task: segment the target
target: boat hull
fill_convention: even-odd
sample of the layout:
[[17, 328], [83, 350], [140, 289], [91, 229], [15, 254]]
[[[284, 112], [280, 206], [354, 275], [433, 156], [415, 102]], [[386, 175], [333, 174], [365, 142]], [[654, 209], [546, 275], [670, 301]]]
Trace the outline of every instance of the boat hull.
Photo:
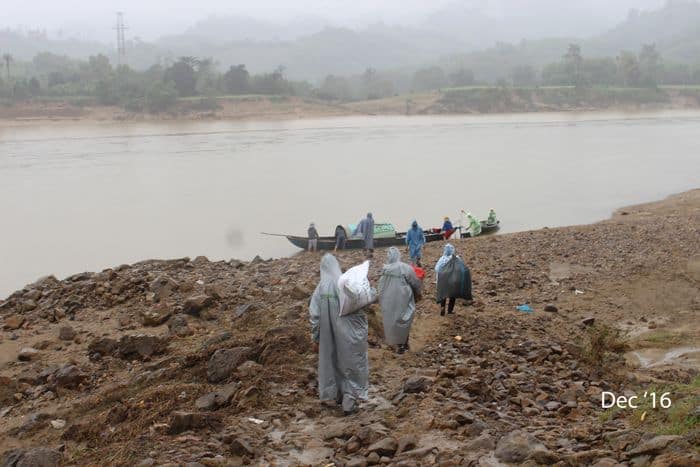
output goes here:
[[[399, 233], [396, 237], [384, 238], [374, 238], [374, 247], [379, 248], [405, 245], [405, 233]], [[334, 237], [320, 237], [317, 244], [318, 250], [334, 250], [336, 241]], [[302, 249], [308, 249], [308, 237], [292, 236], [285, 236], [292, 244]], [[346, 240], [345, 249], [364, 249], [364, 240], [360, 238], [351, 238]], [[430, 242], [443, 240], [443, 235], [439, 233], [425, 232], [426, 242]]]

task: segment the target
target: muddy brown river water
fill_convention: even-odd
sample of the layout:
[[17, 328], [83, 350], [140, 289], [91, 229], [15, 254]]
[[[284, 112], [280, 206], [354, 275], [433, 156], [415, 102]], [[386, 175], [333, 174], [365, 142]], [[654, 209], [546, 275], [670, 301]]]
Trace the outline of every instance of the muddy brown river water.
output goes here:
[[444, 214], [455, 218], [462, 207], [482, 217], [493, 207], [498, 213], [504, 232], [553, 226], [587, 223], [605, 218], [617, 207], [656, 199], [700, 185], [700, 112], [637, 114], [538, 114], [437, 117], [359, 117], [271, 122], [97, 123], [3, 124], [0, 133], [0, 298], [45, 274], [63, 276], [85, 270], [97, 270], [143, 259], [206, 255], [212, 260], [290, 255], [297, 250], [283, 238], [260, 236], [261, 231], [304, 234], [310, 220], [316, 223], [322, 236], [331, 234], [337, 223], [356, 222], [370, 210], [378, 221], [392, 222], [403, 231], [415, 217], [423, 227], [440, 226]]

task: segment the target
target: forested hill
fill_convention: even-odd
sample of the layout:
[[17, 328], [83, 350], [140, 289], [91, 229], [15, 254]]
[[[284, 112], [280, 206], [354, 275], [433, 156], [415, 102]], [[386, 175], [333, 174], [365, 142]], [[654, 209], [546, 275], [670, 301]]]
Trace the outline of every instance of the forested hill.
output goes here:
[[[131, 68], [143, 70], [156, 63], [167, 65], [182, 56], [211, 57], [221, 71], [243, 62], [252, 73], [264, 72], [282, 66], [289, 78], [318, 81], [329, 75], [358, 75], [369, 69], [383, 71], [408, 69], [410, 73], [422, 66], [440, 64], [448, 73], [457, 66], [470, 68], [480, 80], [495, 80], [508, 76], [514, 66], [528, 65], [537, 69], [560, 59], [569, 43], [580, 44], [584, 57], [615, 57], [624, 49], [637, 53], [644, 44], [655, 44], [664, 61], [696, 64], [700, 59], [700, 3], [696, 0], [669, 0], [663, 8], [653, 11], [631, 11], [625, 21], [606, 32], [587, 39], [580, 36], [583, 30], [571, 29], [571, 37], [554, 36], [543, 39], [541, 30], [533, 27], [523, 40], [515, 39], [514, 31], [504, 31], [512, 41], [496, 41], [500, 36], [485, 32], [477, 23], [495, 30], [500, 23], [482, 21], [469, 10], [450, 10], [442, 16], [433, 16], [418, 26], [407, 27], [377, 24], [360, 29], [351, 29], [325, 26], [319, 21], [307, 25], [322, 28], [315, 33], [301, 36], [301, 27], [281, 28], [279, 35], [263, 40], [249, 29], [241, 28], [241, 18], [210, 18], [182, 33], [147, 43], [136, 39], [128, 42], [128, 61]], [[10, 53], [15, 59], [27, 61], [42, 51], [83, 59], [102, 52], [115, 64], [116, 59], [112, 45], [71, 39], [51, 40], [41, 33], [17, 33], [0, 30], [0, 53]], [[269, 34], [275, 30], [273, 26], [266, 24], [259, 26]], [[226, 29], [233, 31], [227, 41]]]

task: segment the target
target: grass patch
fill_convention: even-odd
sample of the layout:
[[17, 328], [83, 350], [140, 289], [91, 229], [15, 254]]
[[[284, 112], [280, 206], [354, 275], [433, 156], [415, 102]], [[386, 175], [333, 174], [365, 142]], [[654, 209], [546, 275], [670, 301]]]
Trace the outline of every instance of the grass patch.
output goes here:
[[647, 347], [651, 346], [658, 347], [667, 347], [679, 345], [693, 341], [693, 337], [690, 333], [667, 330], [657, 330], [640, 335], [637, 340], [640, 347]]
[[[689, 384], [672, 383], [672, 384], [652, 386], [638, 392], [640, 396], [645, 392], [649, 395], [644, 399], [640, 398], [639, 407], [633, 410], [628, 417], [631, 425], [636, 427], [650, 429], [660, 435], [683, 435], [700, 428], [700, 415], [697, 410], [700, 405], [700, 376], [696, 376]], [[667, 393], [671, 401], [670, 407], [666, 408], [661, 407], [660, 401], [661, 396]], [[656, 394], [656, 407], [653, 406], [654, 401], [651, 396], [652, 392]], [[641, 419], [643, 413], [646, 413], [645, 420]]]
[[597, 325], [588, 328], [582, 344], [581, 359], [588, 365], [601, 372], [606, 369], [607, 364], [619, 361], [619, 355], [627, 351], [629, 347], [627, 340], [623, 335], [620, 330], [604, 325]]

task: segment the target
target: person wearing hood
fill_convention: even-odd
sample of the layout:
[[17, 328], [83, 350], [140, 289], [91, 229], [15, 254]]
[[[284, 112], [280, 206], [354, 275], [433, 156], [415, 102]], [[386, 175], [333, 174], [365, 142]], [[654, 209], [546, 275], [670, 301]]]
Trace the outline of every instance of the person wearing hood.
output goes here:
[[[474, 237], [478, 236], [481, 232], [481, 224], [478, 219], [470, 213], [466, 213], [467, 221], [467, 230], [471, 236], [469, 237]], [[463, 216], [465, 213], [463, 210], [462, 212]]]
[[487, 224], [489, 225], [493, 225], [497, 223], [497, 217], [495, 212], [494, 209], [490, 209], [487, 220]]
[[337, 225], [335, 231], [335, 239], [336, 243], [335, 244], [334, 251], [341, 250], [345, 249], [346, 241], [347, 236], [345, 228], [341, 225]]
[[449, 217], [445, 215], [443, 225], [441, 229], [441, 233], [442, 233], [445, 240], [449, 239], [454, 232], [455, 229]]
[[403, 353], [409, 348], [408, 343], [409, 335], [416, 307], [415, 302], [420, 299], [422, 285], [415, 272], [411, 266], [400, 261], [400, 253], [397, 247], [390, 247], [387, 254], [387, 262], [384, 266], [379, 281], [379, 302], [383, 318], [385, 341], [388, 345], [397, 346], [398, 353]]
[[353, 234], [354, 235], [361, 234], [364, 240], [365, 247], [364, 249], [367, 256], [371, 258], [373, 254], [374, 246], [373, 242], [374, 234], [374, 222], [373, 217], [371, 212], [368, 212], [366, 217], [359, 222]]
[[319, 397], [322, 401], [333, 400], [342, 406], [343, 412], [347, 415], [357, 412], [359, 400], [366, 400], [368, 392], [368, 322], [365, 314], [362, 310], [340, 317], [339, 289], [337, 283], [342, 273], [337, 259], [328, 253], [322, 257], [320, 265], [320, 280], [310, 300], [309, 312], [315, 350], [318, 350], [318, 385]]
[[308, 251], [318, 251], [318, 243], [319, 235], [316, 228], [314, 223], [312, 222], [309, 226], [307, 233], [308, 233]]
[[405, 241], [409, 249], [409, 253], [412, 263], [420, 267], [422, 266], [420, 262], [422, 255], [422, 250], [423, 246], [426, 242], [424, 233], [415, 219], [412, 223], [411, 227], [407, 232]]
[[[472, 300], [471, 273], [462, 260], [456, 254], [454, 246], [447, 243], [444, 247], [443, 254], [436, 263], [435, 268], [438, 297], [438, 302], [441, 306], [441, 316], [445, 315], [446, 304], [448, 314], [453, 314], [455, 303], [457, 298], [463, 298], [468, 301]], [[455, 263], [450, 267], [455, 267], [459, 274], [457, 277], [456, 289], [451, 281], [444, 284], [440, 282], [441, 273], [454, 258]], [[445, 292], [448, 290], [453, 290], [450, 292]]]

